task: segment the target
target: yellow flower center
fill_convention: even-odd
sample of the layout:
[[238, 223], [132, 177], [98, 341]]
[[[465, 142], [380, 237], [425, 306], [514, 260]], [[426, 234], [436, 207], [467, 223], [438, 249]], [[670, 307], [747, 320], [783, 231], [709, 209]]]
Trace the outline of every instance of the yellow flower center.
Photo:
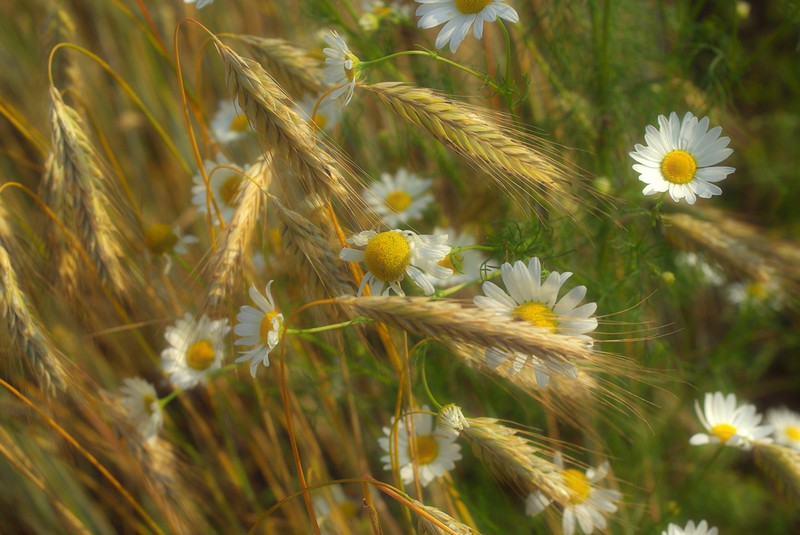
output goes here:
[[198, 371], [203, 371], [210, 367], [215, 362], [215, 353], [212, 344], [207, 340], [200, 340], [190, 346], [186, 353], [186, 358], [187, 366], [192, 369]]
[[452, 256], [453, 255], [447, 255], [444, 259], [436, 263], [439, 265], [445, 268], [453, 270], [455, 272], [456, 270], [453, 263]]
[[344, 64], [344, 71], [348, 82], [352, 82], [355, 78], [356, 74], [356, 64], [358, 60], [356, 57], [350, 54], [346, 54]]
[[249, 127], [249, 122], [246, 115], [242, 114], [235, 116], [232, 120], [229, 126], [230, 130], [237, 132], [242, 132], [246, 131]]
[[480, 12], [487, 6], [492, 3], [493, 0], [455, 0], [455, 5], [458, 10], [463, 14], [475, 14]]
[[759, 281], [749, 284], [746, 288], [746, 293], [751, 297], [759, 301], [764, 301], [768, 296], [768, 288], [767, 284]]
[[268, 335], [272, 328], [272, 319], [279, 314], [275, 311], [270, 311], [265, 314], [260, 323], [259, 332], [260, 338], [264, 344], [268, 344]]
[[144, 408], [145, 413], [149, 416], [151, 415], [156, 411], [152, 408], [153, 403], [157, 401], [152, 395], [146, 394], [148, 395], [143, 396], [142, 401]]
[[407, 193], [401, 190], [395, 190], [388, 194], [384, 200], [385, 204], [394, 212], [401, 212], [407, 208], [412, 202], [412, 197]]
[[385, 282], [394, 282], [399, 280], [403, 277], [405, 270], [409, 266], [411, 259], [411, 252], [408, 242], [400, 233], [391, 231], [381, 233], [370, 239], [364, 251], [366, 267], [378, 279]]
[[232, 206], [238, 192], [242, 183], [243, 179], [240, 175], [236, 174], [229, 177], [224, 181], [219, 190], [221, 199], [226, 206]]
[[793, 441], [800, 441], [800, 427], [790, 426], [785, 429], [785, 433], [788, 438]]
[[516, 307], [512, 313], [512, 316], [522, 319], [536, 326], [548, 329], [551, 333], [555, 333], [558, 326], [558, 322], [556, 314], [546, 305], [538, 302], [526, 302]]
[[691, 182], [695, 175], [697, 168], [697, 164], [693, 156], [687, 152], [680, 150], [674, 150], [666, 155], [661, 164], [661, 170], [662, 174], [667, 181], [676, 184], [685, 184]]
[[583, 472], [575, 469], [568, 469], [562, 472], [562, 477], [567, 488], [571, 491], [570, 501], [574, 506], [585, 502], [588, 498], [591, 492], [591, 485]]
[[147, 249], [152, 253], [156, 255], [160, 255], [166, 253], [171, 250], [178, 240], [178, 236], [173, 231], [171, 226], [164, 224], [155, 224], [148, 228], [144, 234], [144, 242]]
[[710, 431], [712, 435], [717, 437], [723, 444], [727, 442], [731, 437], [735, 435], [737, 431], [735, 427], [729, 424], [722, 423], [714, 426]]
[[[426, 465], [432, 463], [437, 459], [439, 451], [439, 444], [433, 435], [424, 435], [422, 436], [418, 436], [416, 442], [416, 459], [419, 465]], [[409, 457], [411, 457], [410, 445], [409, 447]]]

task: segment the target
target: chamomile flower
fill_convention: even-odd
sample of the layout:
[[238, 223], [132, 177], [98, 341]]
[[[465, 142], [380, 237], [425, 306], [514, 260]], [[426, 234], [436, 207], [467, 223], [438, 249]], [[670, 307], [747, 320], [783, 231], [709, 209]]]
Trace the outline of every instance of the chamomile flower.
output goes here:
[[416, 15], [421, 17], [418, 23], [418, 28], [427, 29], [446, 23], [437, 36], [435, 43], [437, 50], [449, 42], [451, 52], [455, 52], [468, 33], [471, 25], [473, 28], [473, 34], [476, 39], [482, 39], [484, 22], [494, 22], [498, 17], [513, 23], [519, 22], [519, 17], [516, 11], [502, 0], [415, 0], [421, 4], [416, 11]]
[[166, 260], [164, 271], [165, 274], [169, 272], [172, 263], [172, 259], [169, 253], [184, 254], [188, 253], [188, 245], [198, 243], [199, 240], [194, 236], [190, 235], [184, 235], [179, 226], [172, 226], [165, 224], [155, 224], [145, 229], [143, 238], [145, 246], [152, 255], [163, 256]]
[[267, 367], [269, 366], [269, 352], [279, 344], [283, 319], [282, 314], [277, 312], [271, 295], [270, 288], [273, 281], [268, 281], [264, 295], [260, 294], [256, 288], [251, 286], [249, 295], [258, 308], [246, 305], [242, 306], [237, 316], [237, 323], [233, 331], [239, 338], [235, 341], [236, 345], [248, 346], [252, 348], [236, 359], [236, 363], [250, 361], [250, 374], [255, 378], [258, 365], [262, 363]]
[[702, 520], [699, 524], [695, 525], [694, 521], [689, 521], [683, 529], [681, 527], [674, 524], [669, 524], [667, 531], [662, 531], [662, 535], [718, 535], [718, 530], [716, 527], [710, 528], [705, 520]]
[[161, 363], [166, 373], [170, 375], [171, 382], [178, 388], [191, 388], [200, 382], [204, 382], [209, 373], [220, 368], [224, 359], [224, 338], [230, 330], [227, 319], [217, 320], [211, 320], [205, 315], [196, 321], [191, 313], [186, 313], [184, 317], [177, 320], [174, 326], [167, 327], [165, 337], [170, 346], [161, 352]]
[[229, 100], [222, 100], [211, 122], [211, 127], [214, 138], [220, 143], [227, 144], [243, 138], [251, 131], [249, 123], [245, 114], [241, 112], [233, 101]]
[[429, 191], [433, 180], [419, 177], [401, 167], [394, 175], [387, 173], [381, 173], [381, 180], [373, 183], [362, 191], [362, 196], [366, 203], [370, 205], [375, 213], [381, 216], [384, 223], [391, 228], [400, 224], [419, 219], [427, 207], [435, 200]]
[[155, 441], [159, 430], [163, 425], [163, 415], [159, 406], [157, 394], [153, 385], [142, 378], [137, 377], [125, 379], [120, 389], [122, 405], [130, 422], [137, 430], [145, 441]]
[[[564, 485], [570, 492], [570, 504], [564, 507], [562, 521], [562, 528], [565, 535], [573, 535], [576, 530], [576, 523], [583, 534], [590, 534], [596, 529], [603, 531], [608, 525], [604, 514], [616, 512], [617, 508], [616, 502], [621, 499], [620, 493], [615, 490], [599, 488], [596, 484], [600, 482], [608, 473], [609, 463], [604, 461], [598, 469], [588, 468], [585, 473], [576, 469], [564, 469], [561, 456], [557, 454], [554, 461], [561, 469], [560, 476]], [[526, 513], [530, 516], [536, 516], [553, 502], [541, 491], [536, 491], [528, 495], [526, 502]]]
[[[452, 253], [439, 264], [453, 270], [455, 274], [445, 279], [436, 279], [431, 281], [437, 288], [454, 286], [464, 283], [482, 279], [481, 271], [484, 267], [486, 262], [486, 256], [479, 250], [469, 249], [456, 253]], [[475, 237], [465, 232], [457, 233], [451, 229], [443, 229], [438, 227], [434, 229], [434, 234], [446, 234], [450, 237], [449, 244], [455, 248], [477, 244]], [[485, 267], [487, 275], [496, 268]]]
[[312, 95], [307, 95], [296, 104], [302, 112], [303, 117], [307, 117], [315, 130], [331, 131], [339, 122], [341, 117], [341, 108], [332, 101], [328, 99], [323, 100], [317, 109], [312, 122], [312, 117], [318, 98]]
[[756, 412], [755, 406], [750, 404], [737, 405], [736, 395], [732, 394], [725, 396], [720, 392], [705, 394], [704, 405], [702, 410], [699, 403], [695, 401], [695, 410], [699, 420], [707, 432], [693, 435], [690, 439], [690, 445], [702, 445], [711, 443], [740, 448], [748, 451], [756, 441], [771, 442], [767, 437], [772, 433], [772, 427], [768, 425], [760, 425], [763, 417]]
[[392, 290], [399, 295], [405, 295], [399, 284], [407, 274], [427, 295], [433, 294], [435, 290], [429, 277], [445, 278], [451, 275], [453, 271], [438, 264], [450, 253], [450, 246], [446, 245], [447, 235], [419, 235], [411, 231], [393, 230], [386, 232], [364, 231], [348, 239], [347, 244], [358, 248], [344, 248], [339, 255], [341, 259], [350, 262], [364, 262], [368, 270], [361, 282], [358, 292], [359, 297], [368, 283], [374, 295], [381, 295]]
[[767, 421], [774, 429], [774, 438], [776, 443], [796, 450], [800, 450], [800, 415], [784, 407], [777, 409], [769, 409], [766, 414]]
[[755, 281], [741, 281], [733, 282], [725, 288], [724, 294], [728, 301], [735, 305], [745, 308], [751, 308], [758, 309], [771, 308], [779, 311], [783, 304], [782, 296], [786, 294], [780, 290], [780, 286], [772, 280], [768, 281], [757, 280]]
[[345, 41], [336, 32], [332, 30], [324, 36], [325, 42], [332, 48], [324, 48], [322, 52], [326, 55], [324, 75], [327, 83], [336, 86], [341, 86], [330, 94], [329, 98], [334, 99], [346, 93], [345, 106], [349, 103], [352, 97], [359, 74], [359, 60], [349, 49]]
[[[541, 264], [538, 258], [532, 258], [527, 266], [521, 260], [514, 264], [504, 263], [501, 268], [502, 279], [509, 293], [505, 292], [489, 280], [482, 285], [485, 296], [476, 296], [473, 300], [478, 307], [498, 315], [519, 318], [547, 332], [579, 337], [591, 346], [592, 340], [587, 334], [597, 327], [597, 319], [593, 315], [597, 307], [594, 301], [578, 306], [588, 292], [586, 286], [576, 286], [557, 301], [561, 287], [573, 273], [550, 272], [546, 280], [542, 282]], [[534, 355], [507, 352], [496, 349], [489, 349], [485, 352], [489, 368], [495, 368], [513, 356], [512, 372], [519, 372], [528, 361], [532, 362], [538, 385], [543, 388], [548, 384], [551, 374], [575, 375], [575, 368], [565, 363], [541, 359]]]
[[707, 117], [700, 120], [688, 111], [681, 122], [676, 113], [672, 112], [668, 118], [662, 115], [658, 116], [659, 130], [651, 125], [646, 126], [645, 140], [649, 146], [635, 145], [635, 151], [628, 154], [639, 163], [633, 165], [633, 169], [640, 174], [639, 180], [647, 184], [643, 191], [645, 195], [668, 192], [675, 202], [685, 199], [688, 204], [695, 204], [696, 197], [707, 198], [721, 194], [722, 190], [716, 184], [734, 172], [735, 168], [716, 165], [732, 154], [733, 150], [727, 147], [730, 141], [729, 137], [720, 137], [721, 126], [708, 130], [709, 121]]
[[[205, 170], [209, 178], [211, 192], [223, 219], [226, 224], [231, 220], [240, 200], [238, 195], [245, 180], [240, 167], [228, 161], [224, 155], [219, 154], [216, 161], [206, 160], [204, 164]], [[207, 198], [207, 189], [201, 174], [196, 174], [193, 179], [194, 183], [192, 190], [192, 201], [199, 213], [207, 213], [207, 201], [211, 208], [212, 220], [217, 224], [216, 210]]]
[[[414, 461], [417, 463], [421, 486], [426, 486], [434, 479], [453, 469], [456, 461], [461, 459], [460, 445], [455, 442], [457, 436], [441, 429], [436, 426], [435, 417], [429, 414], [417, 413], [412, 416], [416, 438], [414, 451], [416, 455], [412, 458], [410, 431], [407, 426], [407, 416], [402, 416], [392, 432], [392, 427], [384, 427], [383, 431], [386, 436], [378, 439], [379, 445], [387, 454], [380, 459], [385, 463], [384, 469], [392, 470], [391, 455], [396, 454], [401, 477], [405, 484], [411, 484], [414, 480]], [[428, 406], [422, 406], [421, 411], [429, 411]], [[396, 443], [397, 451], [393, 451]]]

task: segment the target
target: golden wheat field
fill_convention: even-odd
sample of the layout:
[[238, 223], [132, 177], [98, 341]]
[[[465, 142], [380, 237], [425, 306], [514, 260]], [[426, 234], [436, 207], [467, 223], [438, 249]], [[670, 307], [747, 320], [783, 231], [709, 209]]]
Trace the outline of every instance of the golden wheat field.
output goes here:
[[787, 534], [800, 531], [800, 181], [796, 144], [800, 136], [800, 3], [794, 0], [751, 2], [724, 0], [3, 0], [0, 11], [0, 532], [19, 534], [662, 534], [666, 535]]

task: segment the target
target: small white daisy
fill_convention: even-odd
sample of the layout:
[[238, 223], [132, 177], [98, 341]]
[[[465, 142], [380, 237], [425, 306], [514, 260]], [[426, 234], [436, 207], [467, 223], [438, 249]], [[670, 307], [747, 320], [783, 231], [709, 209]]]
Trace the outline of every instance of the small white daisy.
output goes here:
[[215, 1], [213, 0], [184, 0], [184, 3], [189, 4], [195, 4], [195, 5], [197, 9], [201, 9], [206, 6], [209, 5]]
[[662, 531], [662, 535], [718, 535], [718, 530], [716, 527], [710, 528], [705, 520], [702, 520], [699, 524], [695, 525], [694, 521], [689, 521], [684, 528], [670, 523], [666, 531]]
[[[225, 224], [229, 223], [239, 203], [239, 193], [245, 180], [240, 167], [228, 161], [224, 155], [219, 154], [216, 161], [206, 160], [204, 164], [205, 170], [209, 178], [210, 188]], [[202, 175], [198, 173], [193, 179], [194, 185], [192, 189], [192, 201], [199, 213], [206, 213], [207, 207], [207, 189], [204, 183]], [[214, 206], [209, 202], [213, 221], [217, 224], [219, 223]], [[224, 169], [219, 166], [226, 166]]]
[[265, 367], [269, 367], [269, 352], [279, 344], [283, 319], [283, 315], [276, 311], [270, 288], [273, 281], [268, 281], [264, 295], [260, 294], [254, 286], [249, 289], [249, 295], [258, 308], [246, 305], [242, 306], [237, 316], [237, 323], [233, 331], [239, 337], [234, 344], [253, 347], [236, 360], [237, 363], [250, 361], [250, 374], [255, 378], [258, 365], [263, 363]]
[[[435, 279], [431, 282], [438, 288], [449, 287], [481, 279], [483, 275], [481, 271], [487, 259], [481, 250], [470, 249], [449, 255], [439, 265], [453, 270], [454, 274], [446, 279]], [[457, 233], [451, 229], [443, 229], [438, 227], [434, 229], [434, 234], [446, 234], [450, 237], [449, 244], [454, 248], [476, 244], [476, 237], [464, 232]], [[486, 266], [486, 274], [496, 269]]]
[[794, 412], [785, 407], [777, 409], [769, 409], [766, 414], [767, 421], [774, 429], [775, 443], [792, 448], [796, 450], [800, 450], [800, 414]]
[[359, 74], [359, 60], [349, 49], [345, 41], [336, 32], [332, 30], [323, 37], [325, 41], [331, 48], [324, 48], [323, 52], [326, 56], [324, 75], [327, 83], [336, 86], [341, 86], [328, 96], [332, 99], [337, 98], [346, 92], [345, 106], [349, 103], [352, 97]]
[[211, 122], [211, 127], [214, 139], [223, 144], [227, 144], [243, 138], [251, 131], [247, 116], [239, 110], [234, 101], [228, 100], [224, 100], [220, 102], [219, 107]]
[[[621, 499], [621, 494], [615, 490], [598, 488], [596, 484], [606, 477], [609, 467], [609, 463], [604, 461], [598, 469], [588, 468], [585, 473], [575, 469], [564, 469], [561, 455], [557, 454], [554, 461], [562, 470], [559, 474], [565, 487], [570, 491], [570, 504], [564, 507], [562, 521], [562, 527], [565, 535], [571, 535], [575, 533], [576, 523], [583, 534], [590, 534], [596, 529], [603, 531], [608, 527], [605, 514], [614, 512], [618, 509], [615, 503]], [[526, 502], [526, 513], [530, 516], [536, 516], [553, 502], [539, 490], [528, 495]]]
[[164, 273], [166, 274], [170, 271], [172, 263], [172, 259], [169, 253], [184, 254], [188, 253], [188, 245], [195, 244], [199, 241], [195, 236], [182, 234], [180, 227], [163, 224], [154, 224], [146, 229], [143, 236], [145, 246], [150, 253], [157, 256], [163, 256], [165, 259]]
[[780, 286], [773, 281], [740, 281], [734, 282], [727, 286], [724, 293], [727, 300], [733, 304], [741, 307], [768, 308], [779, 310], [783, 304], [782, 297], [784, 293], [780, 291]]
[[373, 183], [363, 190], [362, 196], [367, 204], [371, 206], [374, 212], [382, 217], [382, 221], [389, 227], [393, 227], [419, 219], [427, 208], [434, 200], [429, 191], [433, 180], [419, 177], [401, 167], [394, 175], [387, 173], [381, 173], [381, 180]]
[[454, 53], [462, 42], [473, 25], [473, 34], [476, 39], [482, 39], [484, 22], [494, 22], [498, 17], [513, 23], [519, 22], [519, 17], [516, 11], [502, 0], [415, 0], [421, 4], [416, 11], [416, 15], [421, 17], [418, 23], [418, 28], [427, 29], [446, 23], [437, 36], [435, 43], [437, 50], [450, 42], [450, 51]]
[[763, 417], [756, 412], [755, 406], [751, 404], [744, 404], [737, 407], [736, 395], [732, 394], [725, 396], [720, 392], [705, 394], [704, 405], [702, 410], [699, 403], [695, 401], [695, 410], [699, 420], [708, 433], [698, 433], [689, 438], [692, 445], [721, 444], [746, 450], [751, 449], [754, 441], [771, 442], [767, 437], [772, 433], [772, 427], [768, 425], [760, 425]]
[[224, 338], [230, 330], [227, 319], [217, 320], [211, 320], [204, 315], [196, 322], [191, 313], [186, 313], [184, 317], [177, 320], [174, 326], [167, 327], [165, 337], [170, 346], [161, 352], [162, 365], [166, 373], [170, 375], [171, 382], [178, 388], [191, 388], [199, 382], [204, 382], [208, 374], [221, 367], [224, 357]]
[[307, 118], [314, 128], [316, 130], [330, 131], [339, 123], [342, 113], [341, 108], [330, 99], [326, 99], [321, 102], [313, 119], [313, 124], [311, 119], [313, 112], [319, 98], [308, 94], [296, 104], [302, 113], [303, 117]]
[[123, 385], [119, 388], [122, 396], [121, 402], [131, 423], [137, 430], [145, 441], [155, 441], [158, 433], [163, 425], [163, 417], [154, 386], [142, 378], [137, 377], [123, 379]]
[[[533, 258], [527, 266], [519, 260], [513, 266], [505, 262], [501, 267], [502, 279], [509, 293], [505, 292], [492, 282], [486, 281], [482, 286], [485, 296], [476, 296], [473, 300], [478, 307], [498, 315], [520, 318], [541, 329], [554, 333], [579, 337], [591, 345], [593, 340], [586, 334], [597, 328], [598, 320], [593, 315], [597, 308], [596, 303], [592, 302], [578, 306], [588, 292], [586, 286], [577, 286], [557, 301], [561, 286], [573, 273], [550, 272], [546, 280], [542, 282], [541, 264], [538, 258]], [[575, 368], [565, 363], [539, 359], [536, 355], [514, 354], [495, 349], [489, 349], [485, 352], [489, 368], [496, 368], [510, 357], [514, 357], [513, 372], [519, 372], [528, 361], [532, 362], [538, 385], [545, 388], [552, 373], [575, 377]]]
[[[434, 415], [418, 413], [411, 416], [413, 420], [416, 439], [415, 448], [416, 455], [414, 459], [417, 463], [421, 486], [426, 486], [434, 479], [453, 469], [456, 461], [461, 459], [460, 445], [455, 442], [457, 436], [436, 427]], [[380, 447], [389, 454], [382, 457], [381, 461], [385, 463], [384, 469], [392, 470], [391, 455], [396, 453], [401, 477], [405, 484], [411, 484], [414, 480], [414, 469], [412, 459], [410, 443], [410, 431], [406, 425], [407, 416], [403, 416], [394, 428], [397, 437], [395, 442], [391, 427], [384, 427], [383, 431], [386, 436], [378, 439]], [[422, 406], [421, 411], [429, 411], [428, 406]], [[397, 451], [393, 450], [396, 442]]]
[[344, 248], [339, 255], [342, 260], [350, 262], [364, 262], [368, 270], [361, 282], [358, 292], [359, 297], [368, 283], [374, 295], [381, 295], [392, 290], [399, 295], [405, 295], [399, 284], [407, 274], [428, 296], [435, 292], [430, 277], [444, 278], [451, 275], [453, 271], [438, 264], [450, 253], [450, 246], [446, 245], [447, 235], [419, 235], [411, 231], [394, 230], [385, 232], [364, 231], [348, 239], [347, 244], [360, 248]]
[[672, 112], [668, 118], [662, 115], [658, 116], [659, 130], [651, 125], [646, 126], [645, 140], [649, 146], [635, 145], [635, 151], [628, 154], [639, 163], [633, 165], [633, 169], [640, 174], [639, 180], [647, 184], [642, 192], [647, 195], [668, 191], [675, 203], [685, 197], [687, 204], [695, 204], [696, 197], [707, 198], [721, 194], [722, 190], [713, 183], [720, 182], [736, 170], [732, 167], [716, 166], [732, 154], [733, 150], [727, 147], [730, 141], [728, 137], [720, 137], [721, 126], [708, 130], [709, 121], [707, 117], [700, 120], [688, 111], [681, 122], [676, 113]]

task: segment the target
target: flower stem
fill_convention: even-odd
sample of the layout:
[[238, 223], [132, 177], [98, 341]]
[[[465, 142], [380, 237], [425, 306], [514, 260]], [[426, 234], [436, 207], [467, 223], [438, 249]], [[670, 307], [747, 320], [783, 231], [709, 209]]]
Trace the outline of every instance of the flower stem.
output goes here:
[[370, 318], [360, 316], [350, 320], [336, 324], [332, 324], [319, 327], [304, 329], [296, 329], [290, 328], [286, 329], [286, 334], [291, 335], [301, 335], [322, 332], [343, 328], [364, 323], [368, 323], [372, 321]]

